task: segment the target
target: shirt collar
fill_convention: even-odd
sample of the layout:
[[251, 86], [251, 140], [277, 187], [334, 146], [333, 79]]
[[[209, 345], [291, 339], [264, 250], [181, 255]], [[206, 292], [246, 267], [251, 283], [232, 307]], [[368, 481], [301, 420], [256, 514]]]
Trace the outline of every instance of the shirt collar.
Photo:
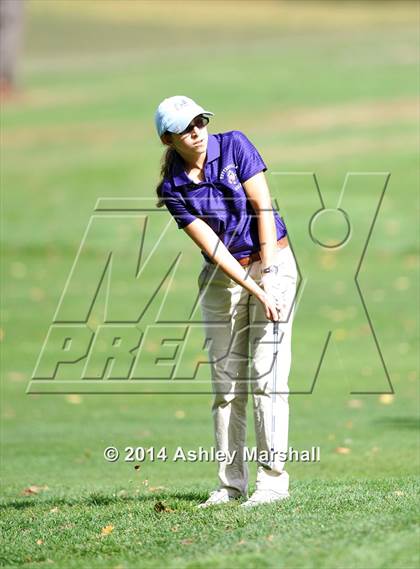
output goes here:
[[210, 134], [208, 138], [207, 156], [207, 160], [206, 163], [210, 162], [216, 159], [220, 156], [220, 144], [217, 139], [215, 135]]
[[[184, 164], [181, 158], [177, 156], [175, 162], [173, 172], [173, 181], [175, 186], [185, 185], [191, 183], [191, 181], [186, 174], [184, 168]], [[217, 139], [215, 135], [209, 134], [208, 138], [207, 153], [205, 164], [205, 166], [210, 162], [220, 157], [220, 144]]]

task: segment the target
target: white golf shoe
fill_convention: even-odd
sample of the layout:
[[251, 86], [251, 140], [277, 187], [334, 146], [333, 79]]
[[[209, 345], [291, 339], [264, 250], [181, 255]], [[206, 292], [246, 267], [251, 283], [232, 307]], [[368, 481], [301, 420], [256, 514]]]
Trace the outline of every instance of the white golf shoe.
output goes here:
[[264, 504], [275, 502], [289, 498], [289, 476], [286, 471], [282, 471], [281, 474], [268, 470], [261, 466], [259, 466], [257, 470], [257, 477], [256, 490], [249, 499], [241, 505], [241, 507], [248, 508]]
[[256, 490], [248, 500], [241, 505], [242, 508], [251, 508], [260, 505], [274, 502], [286, 499], [289, 497], [289, 493], [279, 493], [272, 490]]
[[233, 490], [229, 490], [225, 488], [223, 488], [211, 492], [208, 499], [203, 503], [196, 506], [199, 508], [205, 508], [219, 505], [227, 503], [231, 501], [236, 500], [242, 497], [241, 493], [232, 489]]

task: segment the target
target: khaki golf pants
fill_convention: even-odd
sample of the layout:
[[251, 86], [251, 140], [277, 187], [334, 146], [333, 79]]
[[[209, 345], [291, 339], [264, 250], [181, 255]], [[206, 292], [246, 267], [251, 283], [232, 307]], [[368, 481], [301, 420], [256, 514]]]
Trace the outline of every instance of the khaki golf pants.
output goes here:
[[[291, 335], [297, 277], [296, 264], [290, 247], [276, 250], [276, 263], [280, 267], [277, 277], [278, 295], [287, 308], [278, 325], [277, 357], [273, 322], [267, 320], [262, 304], [244, 288], [231, 279], [216, 265], [205, 262], [199, 277], [200, 301], [212, 374], [212, 385], [214, 396], [212, 410], [214, 421], [216, 450], [222, 453], [227, 458], [218, 462], [219, 487], [236, 490], [246, 495], [248, 484], [247, 458], [244, 454], [247, 427], [246, 410], [249, 389], [252, 393], [258, 461], [257, 486], [267, 487], [265, 472], [269, 472], [271, 476], [285, 473], [281, 480], [289, 480], [284, 468], [284, 458], [279, 453], [287, 453], [289, 412], [288, 397], [288, 378], [291, 362]], [[261, 261], [256, 261], [247, 267], [247, 275], [261, 285]]]

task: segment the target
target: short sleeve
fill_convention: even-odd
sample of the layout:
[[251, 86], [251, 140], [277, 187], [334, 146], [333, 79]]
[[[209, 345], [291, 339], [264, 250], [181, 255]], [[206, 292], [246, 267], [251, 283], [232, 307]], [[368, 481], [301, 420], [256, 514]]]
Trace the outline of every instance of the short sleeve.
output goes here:
[[185, 227], [198, 218], [189, 211], [186, 206], [185, 202], [181, 195], [178, 196], [164, 191], [162, 193], [162, 198], [166, 207], [174, 218], [177, 224], [179, 229], [181, 229]]
[[239, 131], [234, 131], [234, 150], [237, 163], [237, 172], [238, 178], [241, 183], [245, 182], [257, 173], [267, 170], [267, 167], [258, 151], [252, 143], [246, 136], [246, 135]]

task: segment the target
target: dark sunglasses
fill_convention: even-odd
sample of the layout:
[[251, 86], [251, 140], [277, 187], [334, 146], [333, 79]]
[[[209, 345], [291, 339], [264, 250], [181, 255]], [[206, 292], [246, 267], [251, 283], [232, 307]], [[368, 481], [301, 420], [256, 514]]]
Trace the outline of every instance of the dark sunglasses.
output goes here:
[[189, 133], [196, 127], [200, 129], [204, 128], [209, 122], [209, 118], [205, 116], [201, 115], [200, 115], [196, 117], [195, 117], [187, 127], [185, 130], [180, 133], [180, 135], [190, 134]]

